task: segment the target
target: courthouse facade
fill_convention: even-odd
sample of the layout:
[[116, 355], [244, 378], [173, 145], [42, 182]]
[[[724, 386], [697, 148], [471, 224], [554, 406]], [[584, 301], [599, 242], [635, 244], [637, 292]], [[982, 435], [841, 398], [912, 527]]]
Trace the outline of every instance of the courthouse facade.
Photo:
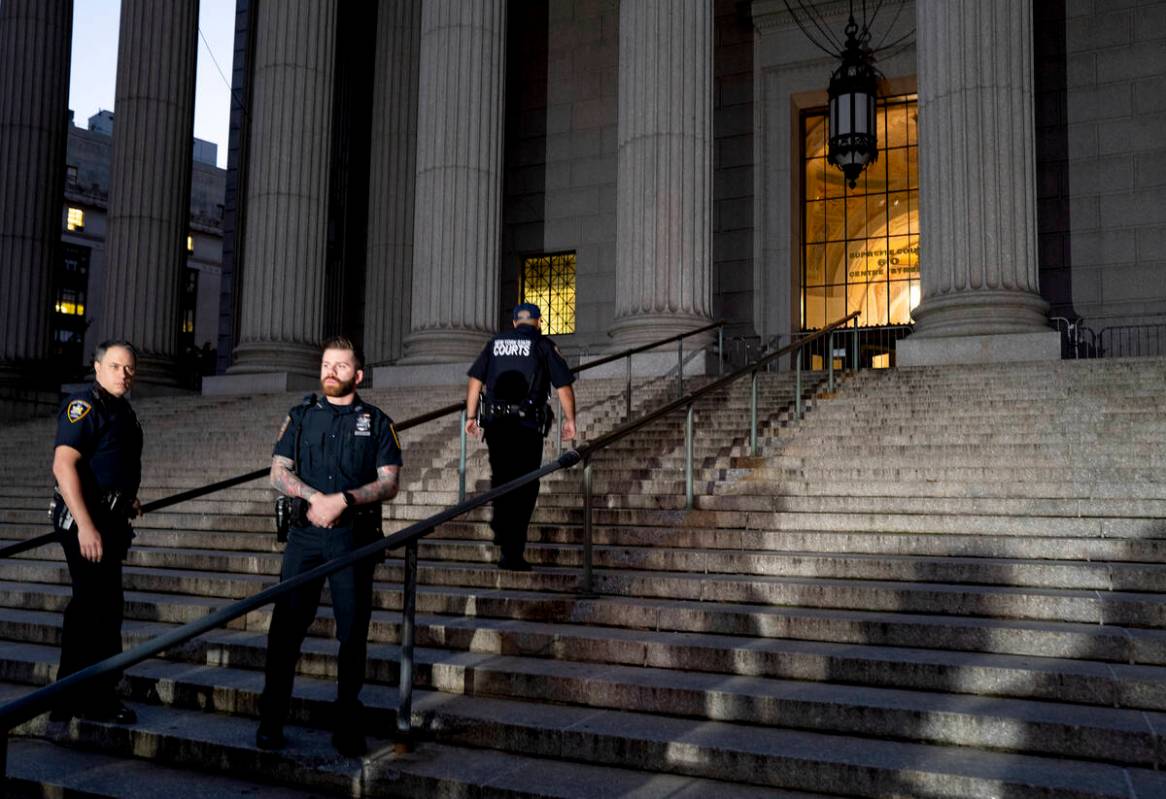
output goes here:
[[[815, 21], [839, 37], [854, 3], [818, 0], [796, 19], [782, 0], [405, 0], [361, 4], [324, 0], [238, 0], [218, 343], [221, 390], [290, 389], [315, 375], [319, 338], [342, 331], [363, 342], [371, 363], [403, 371], [463, 366], [522, 298], [547, 307], [547, 326], [567, 352], [595, 354], [727, 319], [730, 339], [772, 343], [858, 310], [863, 328], [897, 331], [899, 364], [1060, 356], [1053, 316], [1100, 327], [1166, 323], [1166, 2], [972, 0], [866, 3], [873, 43], [893, 44], [880, 51], [879, 155], [852, 189], [826, 160], [826, 86], [838, 60], [815, 47], [803, 29]], [[177, 300], [187, 222], [198, 0], [123, 0], [109, 220], [108, 277], [92, 321], [100, 331], [141, 343], [148, 378], [164, 384], [176, 358]], [[39, 77], [0, 88], [0, 170], [21, 176], [0, 186], [0, 251], [4, 281], [0, 357], [10, 374], [44, 356], [52, 233], [60, 218], [58, 131], [68, 59], [69, 3], [6, 0], [0, 8], [0, 69]]]

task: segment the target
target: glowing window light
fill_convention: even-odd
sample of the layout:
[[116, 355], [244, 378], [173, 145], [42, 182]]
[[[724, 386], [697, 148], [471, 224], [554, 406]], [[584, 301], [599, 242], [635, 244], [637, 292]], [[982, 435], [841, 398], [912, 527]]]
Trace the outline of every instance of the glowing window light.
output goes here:
[[83, 316], [85, 312], [85, 304], [68, 301], [58, 301], [55, 305], [55, 312], [67, 315]]
[[83, 210], [75, 207], [69, 207], [67, 211], [66, 227], [68, 231], [80, 231], [84, 229], [85, 223]]
[[576, 329], [576, 255], [572, 252], [527, 257], [523, 259], [521, 278], [521, 302], [529, 302], [538, 305], [542, 313], [542, 330], [549, 335], [573, 334]]

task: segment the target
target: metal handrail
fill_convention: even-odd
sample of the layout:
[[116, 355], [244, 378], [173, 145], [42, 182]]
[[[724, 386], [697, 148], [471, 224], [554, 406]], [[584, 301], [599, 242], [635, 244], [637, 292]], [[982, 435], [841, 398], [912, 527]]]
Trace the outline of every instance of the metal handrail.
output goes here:
[[[688, 404], [688, 486], [691, 501], [692, 405], [697, 399], [750, 373], [754, 379], [754, 409], [756, 404], [756, 373], [770, 361], [826, 335], [832, 336], [835, 330], [858, 316], [857, 312], [821, 330], [657, 409], [549, 462], [535, 470], [420, 521], [400, 531], [238, 601], [133, 648], [84, 669], [0, 707], [0, 779], [6, 772], [8, 737], [13, 728], [49, 710], [60, 697], [101, 676], [120, 671], [203, 634], [270, 602], [311, 581], [325, 577], [362, 560], [404, 546], [403, 614], [401, 638], [401, 661], [398, 697], [397, 732], [405, 737], [411, 734], [417, 567], [417, 541], [431, 533], [436, 527], [556, 471], [584, 462], [584, 593], [591, 593], [592, 569], [591, 506], [591, 455], [684, 405]], [[752, 419], [756, 438], [756, 411]]]
[[625, 437], [636, 430], [707, 394], [733, 382], [747, 374], [755, 373], [773, 361], [833, 332], [851, 320], [858, 317], [860, 312], [855, 312], [834, 323], [787, 345], [760, 358], [756, 361], [724, 376], [664, 405], [652, 412], [622, 425], [577, 448], [580, 458], [588, 458], [597, 450]]

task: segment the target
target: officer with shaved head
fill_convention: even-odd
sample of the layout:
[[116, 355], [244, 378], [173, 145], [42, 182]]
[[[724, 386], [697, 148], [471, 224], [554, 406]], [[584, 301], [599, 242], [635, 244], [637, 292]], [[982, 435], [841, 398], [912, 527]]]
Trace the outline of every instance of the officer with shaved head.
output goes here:
[[[133, 386], [137, 359], [135, 348], [127, 341], [110, 340], [97, 346], [94, 360], [95, 384], [66, 398], [59, 413], [52, 469], [56, 484], [51, 513], [65, 555], [72, 584], [72, 595], [64, 614], [58, 679], [120, 653], [123, 611], [122, 564], [129, 549], [132, 533], [129, 521], [141, 509], [137, 497], [141, 478], [142, 430], [126, 396]], [[114, 674], [97, 681], [59, 703], [52, 713], [52, 720], [63, 721], [75, 715], [88, 719], [127, 724], [137, 721], [134, 711], [121, 703], [114, 692], [121, 675]]]

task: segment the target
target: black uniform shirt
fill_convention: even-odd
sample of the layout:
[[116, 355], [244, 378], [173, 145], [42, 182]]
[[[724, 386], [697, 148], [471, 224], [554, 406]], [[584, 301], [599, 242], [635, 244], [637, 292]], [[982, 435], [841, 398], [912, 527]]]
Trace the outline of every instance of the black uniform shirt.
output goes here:
[[[355, 489], [376, 480], [378, 467], [403, 464], [399, 442], [391, 419], [376, 407], [362, 402], [358, 395], [350, 405], [336, 405], [320, 397], [314, 404], [297, 406], [291, 410], [288, 421], [275, 446], [273, 455], [289, 458], [296, 462], [296, 475], [310, 487], [328, 494]], [[298, 456], [294, 451], [297, 425], [302, 423]]]
[[550, 385], [559, 388], [573, 383], [575, 378], [569, 367], [550, 338], [543, 336], [537, 327], [524, 324], [498, 334], [487, 344], [466, 374], [483, 382], [488, 396], [492, 399], [504, 402], [517, 403], [527, 399], [539, 405], [547, 400]]
[[96, 384], [92, 388], [73, 394], [66, 398], [60, 410], [54, 447], [64, 445], [81, 452], [78, 468], [84, 494], [89, 502], [100, 494], [116, 490], [131, 499], [137, 496], [141, 479], [142, 431], [135, 414], [127, 399], [115, 397]]

